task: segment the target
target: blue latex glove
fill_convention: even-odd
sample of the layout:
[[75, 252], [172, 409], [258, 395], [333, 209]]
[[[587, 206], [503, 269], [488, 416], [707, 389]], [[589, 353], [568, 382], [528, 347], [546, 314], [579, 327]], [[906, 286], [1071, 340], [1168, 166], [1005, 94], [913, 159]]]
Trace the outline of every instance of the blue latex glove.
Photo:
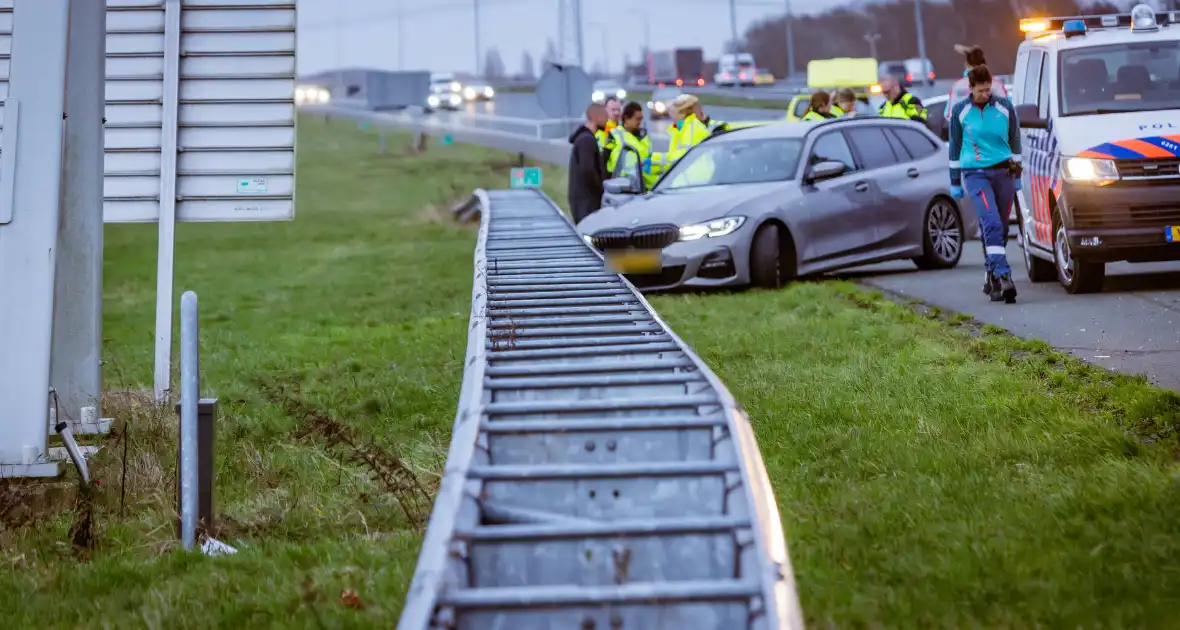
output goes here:
[[1015, 178], [1014, 183], [1014, 190], [1018, 191], [1022, 190], [1022, 178]]
[[962, 186], [956, 185], [952, 185], [950, 189], [952, 198], [957, 199], [962, 199], [965, 195]]
[[648, 157], [643, 160], [642, 165], [643, 172], [650, 175], [652, 167], [652, 161], [650, 157]]

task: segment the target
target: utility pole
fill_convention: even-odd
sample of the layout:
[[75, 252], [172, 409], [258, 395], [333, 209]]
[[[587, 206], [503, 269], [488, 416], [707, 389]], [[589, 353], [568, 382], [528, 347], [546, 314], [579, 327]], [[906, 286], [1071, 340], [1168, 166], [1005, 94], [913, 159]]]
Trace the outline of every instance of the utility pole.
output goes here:
[[397, 0], [396, 10], [397, 28], [398, 48], [397, 52], [398, 58], [398, 67], [399, 71], [405, 71], [404, 60], [404, 15], [403, 0]]
[[785, 0], [785, 41], [787, 56], [787, 79], [795, 74], [795, 59], [793, 43], [793, 17], [792, 13], [791, 0]]
[[737, 23], [736, 0], [729, 0], [729, 7], [731, 27], [731, 52], [736, 52], [738, 48], [738, 34]]
[[922, 14], [922, 0], [915, 0], [915, 11], [916, 29], [918, 48], [918, 57], [922, 59], [926, 59], [926, 50], [924, 34], [924, 28]]
[[867, 33], [863, 38], [869, 43], [870, 49], [870, 57], [876, 60], [877, 58], [877, 41], [882, 37], [877, 33]]
[[481, 66], [481, 52], [480, 29], [480, 19], [479, 4], [480, 0], [473, 0], [473, 15], [474, 37], [475, 61], [475, 77], [481, 76], [483, 70]]
[[585, 69], [584, 57], [582, 9], [580, 0], [573, 0], [573, 4], [575, 25], [575, 42], [577, 53], [578, 66]]

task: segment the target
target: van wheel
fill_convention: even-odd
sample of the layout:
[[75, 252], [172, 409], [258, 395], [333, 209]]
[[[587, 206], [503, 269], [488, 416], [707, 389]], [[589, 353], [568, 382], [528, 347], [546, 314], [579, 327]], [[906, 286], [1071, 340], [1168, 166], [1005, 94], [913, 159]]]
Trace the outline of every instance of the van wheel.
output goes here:
[[923, 226], [923, 255], [912, 259], [916, 266], [923, 270], [948, 269], [956, 266], [961, 258], [964, 232], [963, 222], [956, 205], [947, 199], [941, 197], [934, 200], [926, 210]]
[[1042, 283], [1051, 281], [1057, 278], [1057, 272], [1054, 264], [1032, 255], [1028, 235], [1024, 233], [1023, 223], [1019, 223], [1018, 228], [1021, 234], [1021, 239], [1022, 251], [1027, 274], [1030, 281], [1034, 283]]
[[752, 286], [760, 288], [778, 288], [790, 280], [793, 266], [793, 260], [784, 260], [783, 251], [781, 244], [783, 237], [782, 231], [776, 223], [766, 223], [759, 228], [753, 238], [750, 255], [750, 276]]
[[1105, 272], [1105, 264], [1078, 260], [1073, 254], [1069, 245], [1066, 230], [1059, 217], [1055, 214], [1054, 221], [1054, 246], [1056, 274], [1060, 283], [1069, 294], [1083, 294], [1100, 292], [1103, 287]]

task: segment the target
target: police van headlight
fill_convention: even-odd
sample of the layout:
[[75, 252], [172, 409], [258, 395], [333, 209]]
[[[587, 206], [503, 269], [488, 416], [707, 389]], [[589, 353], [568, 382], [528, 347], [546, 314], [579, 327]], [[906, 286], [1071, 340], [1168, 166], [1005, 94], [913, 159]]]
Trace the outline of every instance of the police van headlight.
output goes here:
[[1062, 174], [1066, 181], [1073, 183], [1098, 183], [1119, 180], [1119, 174], [1114, 160], [1076, 157], [1071, 157], [1064, 160], [1062, 166]]
[[719, 237], [728, 235], [740, 228], [745, 221], [745, 217], [737, 216], [717, 218], [707, 222], [687, 225], [680, 227], [680, 241], [691, 241], [707, 237]]
[[440, 102], [438, 97], [434, 95], [428, 96], [427, 102], [429, 107], [434, 108], [439, 106]]

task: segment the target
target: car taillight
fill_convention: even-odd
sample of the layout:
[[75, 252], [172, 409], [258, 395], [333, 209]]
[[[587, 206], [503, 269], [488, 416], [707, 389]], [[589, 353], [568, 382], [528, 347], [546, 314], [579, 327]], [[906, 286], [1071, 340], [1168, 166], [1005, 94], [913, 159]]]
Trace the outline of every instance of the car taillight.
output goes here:
[[912, 74], [908, 73], [905, 76], [905, 80], [908, 81], [912, 81]]
[[704, 86], [705, 84], [705, 80], [702, 78], [698, 78], [697, 83], [698, 86]]
[[658, 82], [658, 87], [662, 88], [665, 87], [665, 83], [661, 82], [659, 84]]
[[678, 78], [676, 81], [676, 85], [679, 86], [683, 86], [684, 83], [683, 80]]
[[726, 79], [732, 78], [731, 77], [730, 73], [727, 72], [723, 74], [723, 78]]
[[739, 78], [741, 79], [745, 79], [746, 78], [746, 74], [747, 73], [743, 72], [739, 74]]
[[936, 76], [934, 72], [930, 72], [928, 76], [928, 78], [932, 80], [935, 79]]

